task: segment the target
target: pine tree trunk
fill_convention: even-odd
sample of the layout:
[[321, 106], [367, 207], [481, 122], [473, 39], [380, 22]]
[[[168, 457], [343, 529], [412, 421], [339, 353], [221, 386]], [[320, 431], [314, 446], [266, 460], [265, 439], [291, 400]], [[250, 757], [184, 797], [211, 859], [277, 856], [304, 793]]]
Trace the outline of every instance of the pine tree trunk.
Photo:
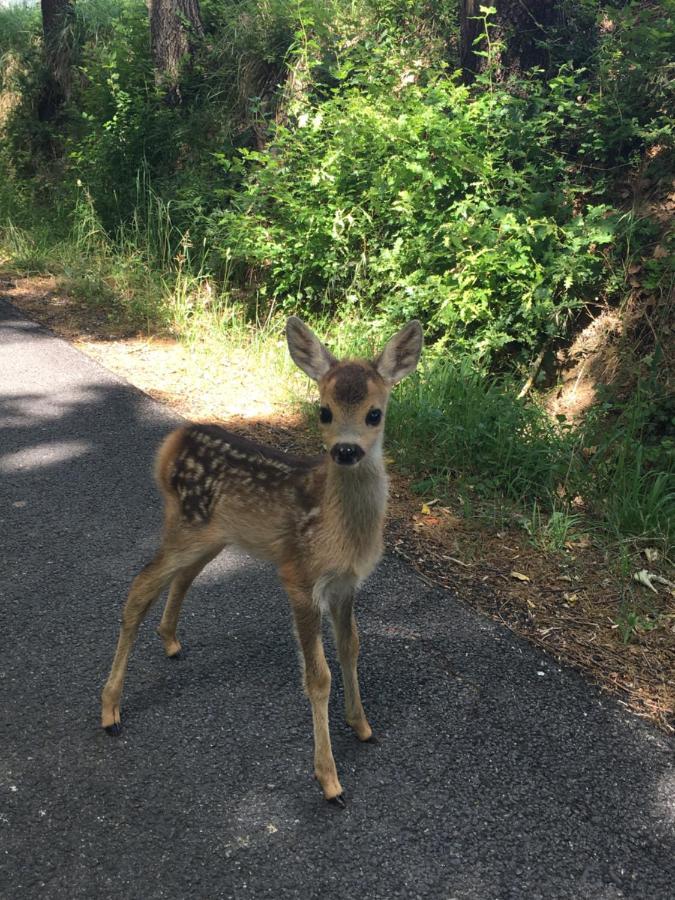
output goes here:
[[197, 38], [203, 37], [204, 32], [198, 0], [148, 0], [152, 52], [154, 57], [157, 81], [166, 87], [168, 101], [172, 103], [180, 103], [179, 77], [182, 65], [192, 55]]
[[69, 94], [70, 78], [70, 49], [68, 43], [62, 39], [64, 25], [71, 11], [70, 0], [41, 0], [41, 7], [43, 31], [43, 42], [46, 77], [38, 103], [38, 116], [41, 121], [53, 120]]
[[[548, 61], [547, 49], [540, 44], [547, 39], [547, 30], [559, 20], [559, 0], [494, 0], [490, 5], [496, 7], [496, 15], [491, 16], [490, 43], [499, 47], [495, 57], [499, 75], [504, 78], [511, 74], [517, 74], [537, 66], [546, 68]], [[489, 4], [484, 0], [462, 0], [460, 10], [460, 62], [466, 83], [471, 83], [480, 72], [484, 71], [487, 64], [486, 58], [476, 54], [475, 50], [486, 51], [488, 46], [484, 39], [476, 48], [473, 43], [484, 30], [483, 22], [474, 18], [480, 15], [480, 6]]]

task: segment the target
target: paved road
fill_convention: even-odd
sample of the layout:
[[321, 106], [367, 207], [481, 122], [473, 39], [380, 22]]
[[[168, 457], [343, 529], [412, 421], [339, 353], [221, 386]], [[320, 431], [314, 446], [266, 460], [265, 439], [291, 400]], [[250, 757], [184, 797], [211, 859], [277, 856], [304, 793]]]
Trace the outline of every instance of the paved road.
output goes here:
[[188, 653], [181, 663], [165, 660], [151, 625], [158, 620], [158, 608], [143, 629], [129, 669], [123, 737], [113, 740], [98, 728], [99, 692], [111, 659], [121, 602], [133, 574], [150, 555], [158, 533], [159, 507], [149, 474], [154, 448], [176, 417], [0, 301], [0, 637], [0, 898], [28, 898], [396, 898], [603, 898], [673, 898], [675, 894], [675, 778], [673, 743], [522, 641], [463, 607], [456, 597], [424, 585], [401, 562], [387, 557], [360, 595], [364, 701], [381, 743], [361, 746], [340, 720], [339, 678], [335, 678], [332, 711], [334, 750], [350, 806], [343, 813], [324, 803], [311, 777], [310, 712], [298, 685], [298, 666], [284, 596], [270, 569], [235, 554], [224, 555], [206, 570], [187, 601], [181, 628]]

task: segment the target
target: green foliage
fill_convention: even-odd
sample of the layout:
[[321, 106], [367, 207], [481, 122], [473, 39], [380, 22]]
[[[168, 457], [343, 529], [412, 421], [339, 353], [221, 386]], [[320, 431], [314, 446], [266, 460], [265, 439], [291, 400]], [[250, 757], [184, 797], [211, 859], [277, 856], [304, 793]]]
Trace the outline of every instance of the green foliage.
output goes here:
[[515, 388], [507, 382], [487, 378], [477, 369], [439, 357], [395, 389], [388, 418], [388, 433], [397, 461], [435, 492], [443, 492], [457, 476], [471, 482], [473, 488], [483, 495], [502, 495], [533, 508], [526, 525], [536, 545], [548, 551], [560, 551], [581, 527], [580, 514], [571, 511], [573, 503], [584, 505], [586, 513], [602, 523], [612, 536], [631, 535], [661, 541], [666, 548], [671, 547], [675, 534], [675, 412], [672, 397], [665, 395], [655, 382], [641, 386], [628, 403], [603, 402], [581, 427], [572, 427], [563, 418], [555, 423], [537, 403], [518, 399]]
[[223, 186], [223, 160], [232, 159], [236, 149], [256, 142], [276, 108], [276, 92], [289, 48], [296, 40], [299, 16], [319, 10], [312, 20], [320, 23], [330, 12], [330, 5], [268, 0], [201, 4], [208, 36], [193, 65], [185, 68], [181, 91], [184, 103], [174, 108], [167, 105], [162, 88], [155, 83], [146, 5], [135, 0], [84, 0], [76, 5], [62, 37], [71, 61], [70, 96], [56, 124], [38, 123], [34, 114], [44, 77], [40, 52], [40, 18], [36, 11], [1, 10], [12, 25], [0, 38], [0, 53], [15, 60], [12, 78], [22, 100], [3, 125], [6, 139], [0, 166], [11, 175], [16, 186], [26, 187], [28, 204], [41, 204], [46, 193], [64, 221], [74, 211], [81, 184], [87, 189], [103, 225], [110, 233], [144, 212], [136, 184], [139, 172], [152, 182], [155, 192], [171, 203], [173, 219], [180, 233], [223, 197], [228, 186], [237, 181], [236, 164]]
[[[305, 109], [293, 126], [278, 127], [269, 150], [245, 154], [252, 171], [243, 189], [211, 229], [211, 244], [226, 248], [242, 272], [254, 268], [267, 296], [280, 299], [284, 307], [314, 313], [334, 308], [338, 297], [374, 313], [383, 324], [417, 315], [459, 352], [488, 359], [502, 351], [525, 351], [526, 355], [543, 340], [563, 334], [571, 312], [597, 289], [603, 266], [601, 247], [611, 241], [616, 222], [606, 204], [589, 204], [582, 215], [572, 215], [573, 190], [564, 160], [549, 149], [561, 123], [546, 116], [527, 117], [532, 98], [481, 94], [470, 101], [468, 89], [433, 69], [399, 86], [382, 78], [374, 85], [349, 86], [322, 103]], [[547, 109], [559, 99], [533, 83], [533, 96]]]
[[599, 294], [616, 290], [615, 264], [606, 248], [623, 240], [621, 220], [602, 195], [606, 179], [597, 177], [598, 167], [629, 160], [636, 149], [667, 137], [671, 0], [665, 0], [666, 20], [632, 4], [619, 10], [580, 3], [568, 18], [596, 36], [584, 68], [561, 61], [558, 72], [546, 81], [533, 76], [501, 87], [489, 72], [470, 91], [437, 59], [455, 23], [455, 6], [414, 0], [393, 0], [384, 4], [274, 0], [202, 4], [207, 37], [181, 82], [182, 105], [170, 108], [154, 80], [145, 7], [136, 0], [82, 0], [66, 30], [74, 72], [71, 95], [55, 136], [32, 119], [40, 81], [37, 17], [25, 11], [11, 20], [3, 50], [16, 56], [23, 101], [5, 126], [9, 142], [1, 164], [9, 173], [0, 204], [22, 209], [56, 198], [63, 229], [69, 226], [83, 184], [106, 231], [113, 236], [132, 222], [137, 231], [148, 211], [138, 173], [171, 215], [173, 241], [156, 263], [163, 265], [177, 252], [188, 230], [192, 245], [204, 248], [197, 265], [256, 289], [255, 309], [291, 309], [310, 315], [353, 312], [370, 317], [376, 331], [415, 314], [456, 354], [501, 367], [525, 364], [542, 344], [564, 336], [578, 308]]
[[489, 379], [469, 364], [457, 364], [439, 358], [398, 386], [394, 394], [388, 416], [388, 434], [397, 459], [403, 466], [416, 473], [432, 477], [441, 485], [457, 475], [472, 479], [475, 487], [484, 494], [499, 492], [514, 500], [529, 502], [543, 497], [548, 502], [559, 487], [567, 482], [574, 437], [569, 429], [556, 426], [538, 405], [517, 398], [515, 389], [507, 383]]

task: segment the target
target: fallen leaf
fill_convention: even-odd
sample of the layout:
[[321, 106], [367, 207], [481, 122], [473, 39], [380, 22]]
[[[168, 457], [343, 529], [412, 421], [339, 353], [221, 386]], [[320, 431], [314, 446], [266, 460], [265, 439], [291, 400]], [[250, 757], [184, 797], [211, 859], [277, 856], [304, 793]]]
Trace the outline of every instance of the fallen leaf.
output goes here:
[[661, 245], [657, 245], [653, 252], [653, 257], [657, 259], [664, 258], [668, 256], [668, 252], [665, 247]]
[[428, 516], [425, 520], [425, 524], [429, 526], [438, 526], [441, 522], [441, 518], [434, 516]]
[[633, 574], [633, 579], [645, 586], [655, 593], [659, 593], [652, 583], [656, 576], [644, 569], [643, 569]]
[[511, 571], [510, 575], [513, 578], [523, 582], [530, 582], [531, 580], [528, 576], [524, 574], [517, 571]]
[[656, 562], [659, 558], [659, 551], [655, 548], [648, 547], [644, 549], [644, 554], [648, 562]]
[[430, 507], [427, 503], [423, 503], [421, 507], [421, 511], [423, 515], [430, 515], [431, 511]]
[[566, 602], [571, 605], [575, 605], [579, 598], [577, 592], [568, 593], [570, 592], [564, 592], [563, 597]]

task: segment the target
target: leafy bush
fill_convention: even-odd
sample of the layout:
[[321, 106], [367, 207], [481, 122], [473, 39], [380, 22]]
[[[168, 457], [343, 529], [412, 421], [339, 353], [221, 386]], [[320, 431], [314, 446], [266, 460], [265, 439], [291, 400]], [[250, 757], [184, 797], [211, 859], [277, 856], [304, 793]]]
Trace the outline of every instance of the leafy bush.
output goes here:
[[525, 97], [485, 92], [474, 97], [443, 71], [428, 70], [370, 84], [349, 84], [324, 102], [306, 106], [293, 124], [277, 128], [269, 150], [244, 154], [251, 173], [230, 206], [213, 222], [208, 239], [232, 258], [242, 273], [253, 269], [263, 292], [287, 308], [314, 314], [348, 302], [387, 324], [417, 315], [457, 351], [489, 360], [500, 352], [528, 354], [544, 340], [563, 334], [571, 313], [598, 289], [604, 266], [600, 248], [612, 240], [614, 223], [607, 205], [588, 203], [582, 213], [573, 214], [574, 186], [564, 157], [553, 150], [566, 119], [550, 115], [564, 95], [578, 89], [576, 83], [555, 80], [549, 90], [532, 81]]

